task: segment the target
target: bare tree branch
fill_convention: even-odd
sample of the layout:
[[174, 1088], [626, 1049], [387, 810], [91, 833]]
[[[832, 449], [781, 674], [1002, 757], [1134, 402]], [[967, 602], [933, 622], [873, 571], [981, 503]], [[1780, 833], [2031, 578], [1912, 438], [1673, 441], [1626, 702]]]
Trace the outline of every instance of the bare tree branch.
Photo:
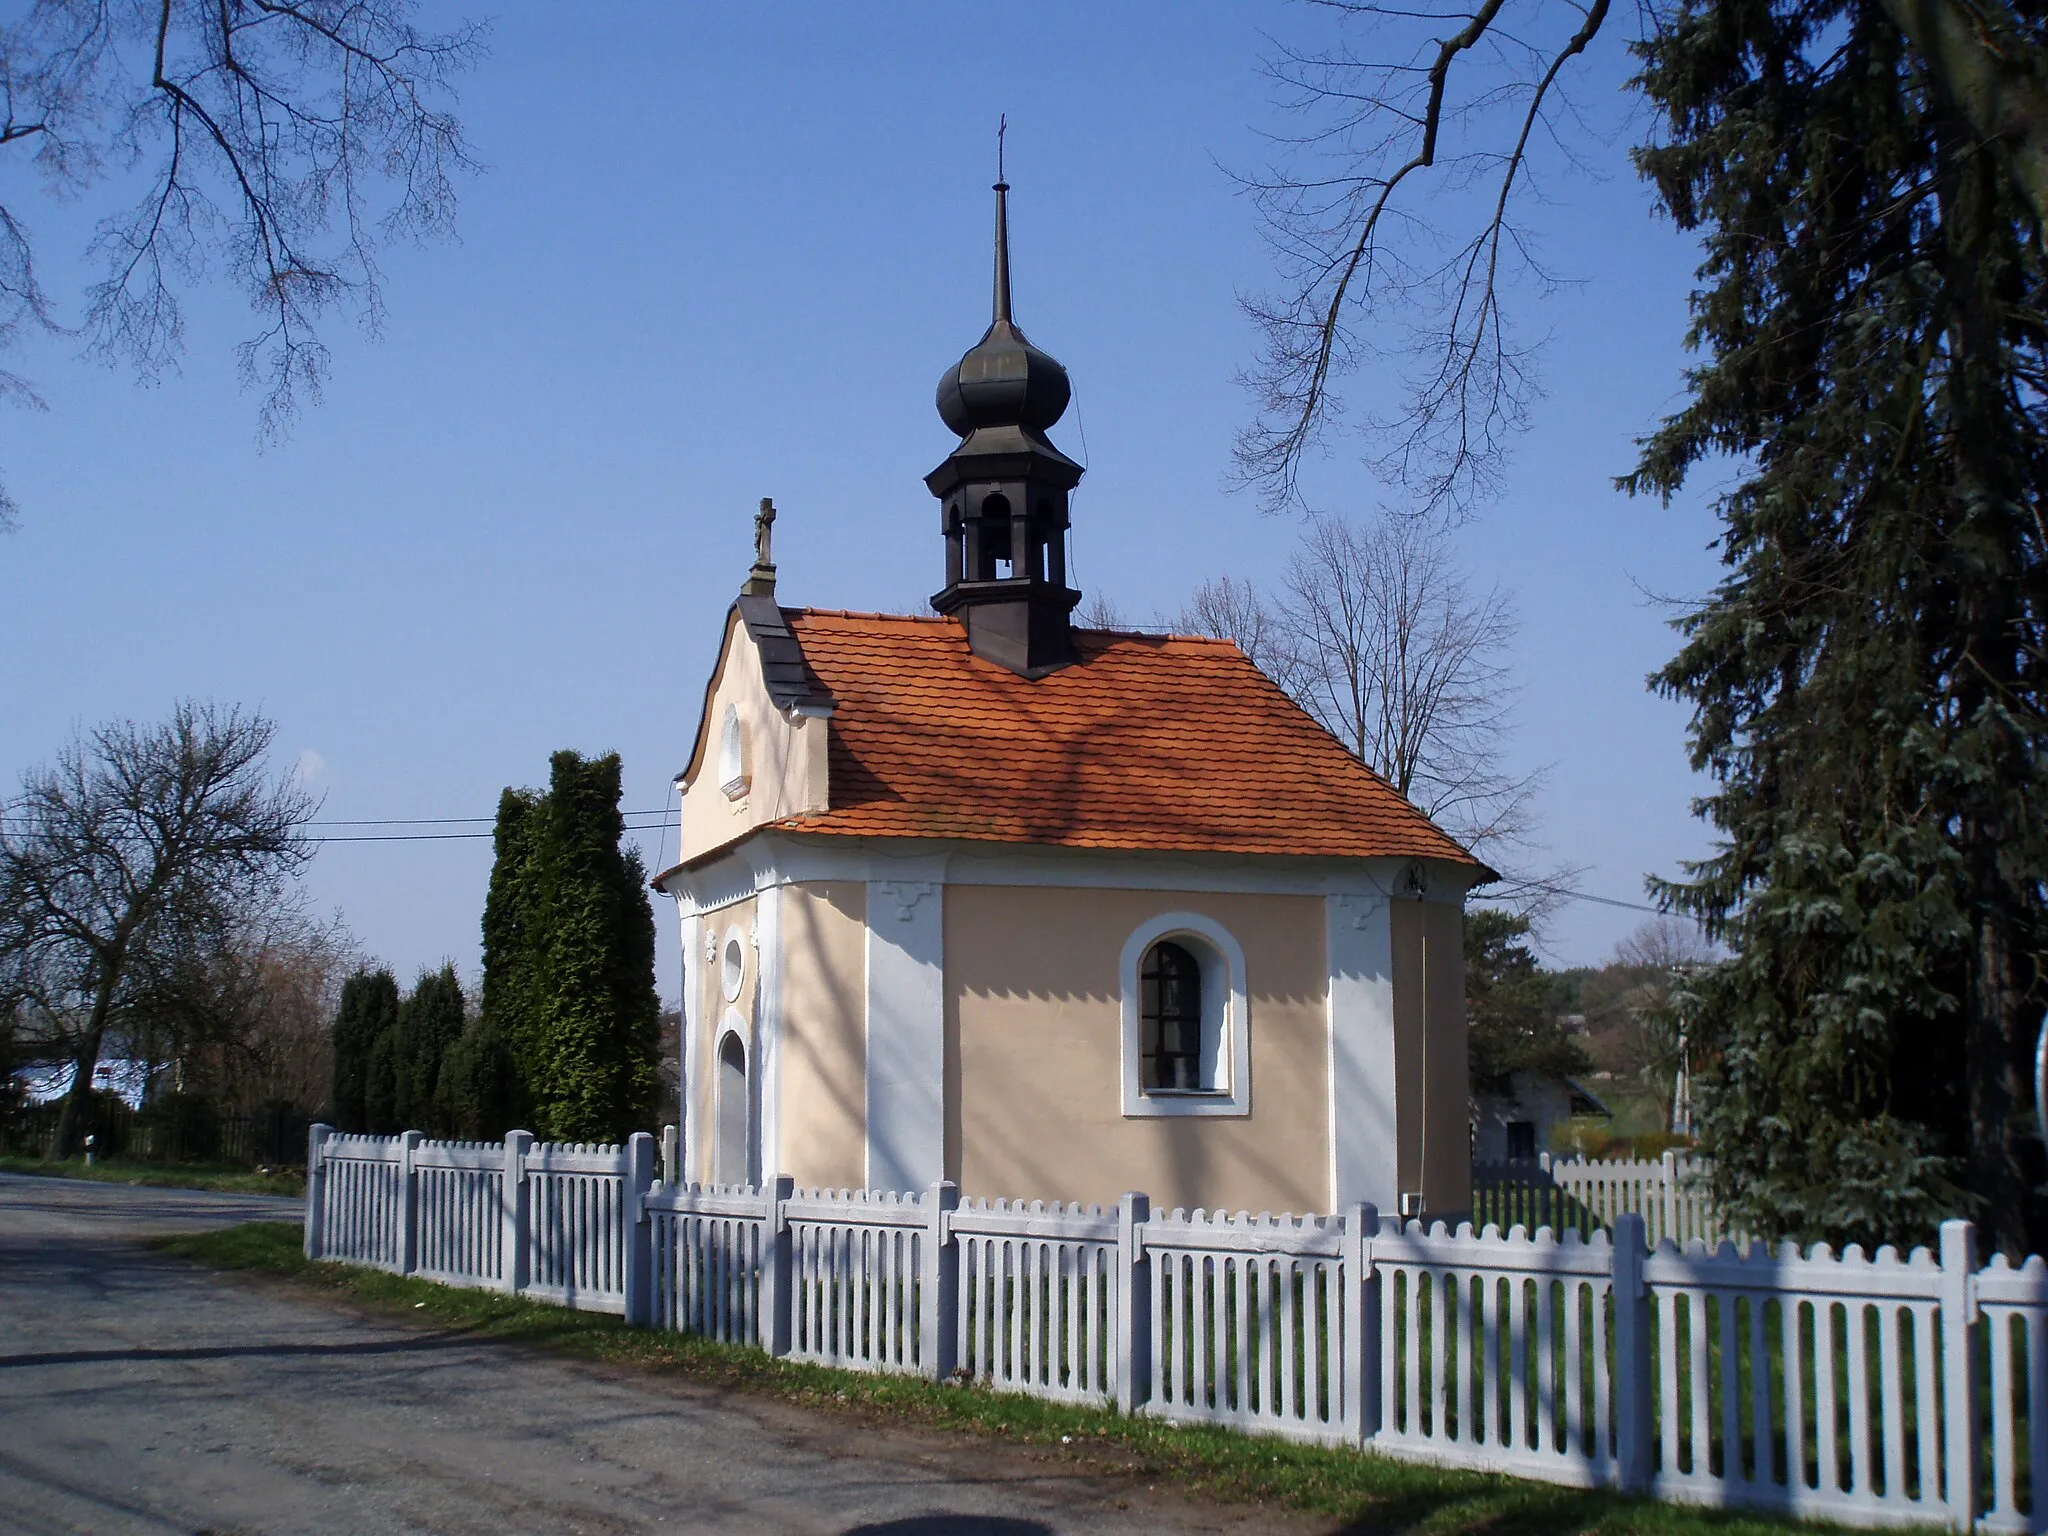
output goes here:
[[[144, 191], [126, 211], [101, 220], [87, 253], [103, 273], [88, 289], [81, 331], [89, 354], [132, 366], [147, 379], [177, 364], [185, 341], [178, 286], [225, 272], [262, 318], [258, 332], [237, 348], [245, 381], [262, 389], [258, 428], [267, 439], [286, 431], [304, 399], [318, 400], [330, 363], [316, 323], [344, 309], [374, 334], [384, 313], [377, 253], [387, 241], [441, 236], [453, 228], [456, 177], [476, 168], [457, 121], [446, 109], [456, 77], [481, 57], [483, 28], [467, 24], [434, 34], [413, 26], [409, 0], [38, 0], [20, 23], [0, 30], [0, 145], [29, 149], [47, 188], [75, 197], [113, 173], [141, 173]], [[62, 331], [33, 260], [29, 233], [11, 208], [0, 207], [0, 347], [25, 327]], [[0, 392], [33, 402], [22, 381], [0, 374]], [[14, 510], [0, 492], [0, 523]]]
[[[1270, 511], [1301, 506], [1300, 466], [1342, 410], [1331, 386], [1337, 376], [1395, 350], [1411, 358], [1405, 405], [1391, 419], [1367, 422], [1377, 472], [1417, 496], [1425, 508], [1462, 512], [1497, 485], [1502, 455], [1538, 390], [1527, 350], [1512, 340], [1502, 310], [1503, 289], [1518, 274], [1552, 282], [1511, 216], [1517, 191], [1528, 181], [1531, 140], [1563, 103], [1560, 77], [1597, 36], [1609, 16], [1609, 0], [1536, 8], [1540, 27], [1560, 13], [1576, 19], [1571, 32], [1548, 43], [1523, 37], [1503, 24], [1504, 0], [1454, 14], [1327, 0], [1322, 4], [1369, 33], [1370, 57], [1341, 44], [1324, 54], [1282, 50], [1269, 66], [1289, 110], [1312, 119], [1309, 130], [1280, 141], [1286, 163], [1258, 178], [1244, 178], [1285, 285], [1278, 295], [1248, 296], [1243, 303], [1262, 333], [1262, 356], [1246, 376], [1258, 413], [1236, 444], [1236, 473]], [[1437, 210], [1464, 211], [1462, 194], [1481, 182], [1492, 189], [1470, 234], [1445, 242]], [[1402, 316], [1400, 339], [1391, 345], [1366, 333], [1394, 313]], [[1464, 23], [1447, 38], [1428, 31], [1451, 20]]]

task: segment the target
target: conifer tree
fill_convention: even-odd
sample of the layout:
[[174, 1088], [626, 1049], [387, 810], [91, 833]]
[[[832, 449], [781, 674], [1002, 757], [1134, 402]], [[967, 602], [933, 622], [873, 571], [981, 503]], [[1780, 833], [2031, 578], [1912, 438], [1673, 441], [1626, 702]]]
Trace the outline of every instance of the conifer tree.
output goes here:
[[659, 1008], [654, 979], [654, 932], [644, 870], [636, 850], [622, 849], [621, 766], [616, 753], [588, 760], [571, 751], [554, 754], [545, 811], [533, 851], [533, 889], [540, 918], [537, 951], [539, 979], [530, 1031], [533, 1053], [522, 1063], [539, 1134], [562, 1140], [616, 1139], [651, 1124], [658, 1088], [655, 1064]]
[[1507, 1093], [1518, 1070], [1571, 1074], [1589, 1071], [1592, 1064], [1581, 1046], [1565, 1031], [1559, 978], [1541, 970], [1528, 943], [1531, 919], [1496, 908], [1474, 907], [1466, 911], [1465, 940], [1469, 1072], [1474, 1088], [1489, 1093]]
[[399, 1002], [396, 982], [388, 970], [369, 971], [365, 968], [347, 979], [343, 984], [333, 1031], [332, 1115], [335, 1126], [344, 1132], [365, 1133], [371, 1128], [372, 1059], [379, 1041], [396, 1026]]
[[[533, 904], [532, 843], [542, 798], [531, 791], [506, 788], [501, 795], [494, 832], [494, 859], [482, 921], [482, 976], [478, 1018], [503, 1056], [508, 1079], [504, 1109], [516, 1118], [523, 1115], [526, 1101], [520, 1064], [532, 1047], [530, 1023], [538, 980]], [[489, 1098], [492, 1091], [480, 1081], [465, 1081], [461, 1091], [469, 1112], [482, 1115], [478, 1097]], [[471, 1041], [464, 1053], [465, 1078], [488, 1063], [491, 1053], [474, 1049], [480, 1041]]]
[[406, 1128], [397, 1117], [397, 1014], [400, 1005], [396, 979], [389, 971], [380, 971], [374, 976], [365, 1023], [365, 1038], [370, 1041], [362, 1067], [362, 1127], [375, 1137], [392, 1137]]
[[520, 1115], [513, 1060], [494, 1020], [481, 1012], [469, 1022], [443, 1058], [439, 1086], [449, 1135], [465, 1139], [499, 1140], [519, 1123]]
[[[544, 796], [508, 790], [500, 803], [495, 867], [486, 904], [483, 1018], [509, 1055], [517, 1098], [536, 1135], [555, 1140], [612, 1140], [651, 1124], [657, 1098], [658, 1000], [655, 987], [653, 919], [638, 851], [622, 848], [621, 771], [616, 753], [593, 759], [562, 751], [551, 759], [550, 788]], [[480, 1035], [468, 1060], [489, 1063], [490, 1039]]]
[[1722, 499], [1724, 580], [1682, 627], [1686, 643], [1655, 685], [1692, 705], [1691, 757], [1715, 782], [1700, 807], [1720, 835], [1719, 851], [1665, 891], [1735, 952], [1699, 982], [1699, 1019], [1712, 1055], [1695, 1088], [1718, 1197], [1753, 1231], [1808, 1240], [1925, 1240], [1943, 1216], [1973, 1214], [2005, 1252], [2037, 1251], [2044, 1238], [2041, 1148], [2029, 1129], [2031, 1045], [2048, 996], [2048, 801], [2043, 798], [2043, 492], [2048, 484], [2042, 245], [1993, 148], [1943, 105], [1884, 11], [1868, 0], [1678, 0], [1646, 44], [1641, 82], [1667, 130], [1638, 160], [1679, 227], [1700, 232], [1705, 252], [1690, 341], [1704, 353], [1683, 407], [1647, 442], [1631, 488], [1670, 494], [1702, 460], [1731, 455], [1741, 472]]
[[436, 972], [423, 972], [399, 1011], [394, 1039], [395, 1117], [405, 1129], [419, 1129], [436, 1136], [448, 1134], [447, 1114], [438, 1089], [444, 1058], [463, 1031], [465, 1004], [461, 986], [451, 963]]

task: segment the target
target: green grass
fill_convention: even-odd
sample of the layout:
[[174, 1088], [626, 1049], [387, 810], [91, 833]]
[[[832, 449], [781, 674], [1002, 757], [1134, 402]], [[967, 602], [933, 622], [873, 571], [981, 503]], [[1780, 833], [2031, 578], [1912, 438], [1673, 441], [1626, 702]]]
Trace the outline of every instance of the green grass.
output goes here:
[[941, 1387], [921, 1380], [848, 1372], [772, 1359], [756, 1350], [712, 1343], [680, 1334], [628, 1329], [617, 1319], [342, 1265], [305, 1261], [297, 1224], [252, 1223], [226, 1229], [159, 1240], [160, 1249], [212, 1267], [274, 1274], [376, 1311], [715, 1388], [759, 1394], [823, 1411], [861, 1415], [906, 1427], [976, 1434], [1056, 1448], [1064, 1455], [1196, 1495], [1243, 1504], [1277, 1504], [1353, 1522], [1361, 1529], [1442, 1536], [1574, 1532], [1660, 1536], [1786, 1531], [1798, 1523], [1759, 1515], [1695, 1510], [1597, 1491], [1579, 1491], [1503, 1477], [1414, 1466], [1352, 1450], [1294, 1445], [1211, 1428], [1187, 1427], [969, 1387]]
[[58, 1163], [35, 1157], [0, 1154], [0, 1172], [78, 1179], [130, 1185], [183, 1188], [223, 1192], [304, 1196], [304, 1176], [301, 1170], [283, 1170], [266, 1173], [235, 1163], [163, 1163], [114, 1159], [101, 1160], [89, 1169], [78, 1158]]

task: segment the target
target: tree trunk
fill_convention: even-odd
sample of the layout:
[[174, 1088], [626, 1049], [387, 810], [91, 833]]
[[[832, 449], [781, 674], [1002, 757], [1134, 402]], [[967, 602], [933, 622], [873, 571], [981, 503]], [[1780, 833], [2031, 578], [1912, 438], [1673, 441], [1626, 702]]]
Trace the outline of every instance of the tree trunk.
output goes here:
[[1990, 772], [1964, 796], [1959, 823], [1966, 907], [1972, 927], [1964, 1008], [1969, 1140], [1968, 1187], [1983, 1201], [1979, 1220], [1988, 1246], [2017, 1260], [2032, 1250], [2027, 1110], [2031, 1107], [2029, 997], [2019, 966], [2029, 895], [2005, 869], [2004, 853], [2020, 835], [2007, 794], [2028, 778], [2030, 751], [2010, 726], [2004, 703], [2027, 693], [2015, 640], [2024, 630], [2025, 606], [2016, 577], [2026, 557], [2010, 528], [2024, 487], [2014, 486], [2006, 451], [2009, 419], [1991, 265], [1987, 258], [2004, 204], [1993, 165], [1960, 124], [1945, 129], [1948, 167], [1941, 195], [1949, 245], [1944, 284], [1951, 306], [1948, 396], [1953, 419], [1954, 511], [1944, 536], [1954, 555], [1962, 645], [1946, 659], [1952, 703], [1948, 714], [1960, 739], [1975, 736], [1975, 759]]
[[1977, 920], [1966, 1028], [1966, 1052], [1969, 1074], [1970, 1188], [1984, 1200], [1980, 1227], [1988, 1246], [2018, 1261], [2031, 1251], [2029, 1183], [2023, 1161], [2030, 1093], [2021, 1063], [2027, 1052], [2017, 1026], [2024, 997], [2016, 983], [2011, 942], [2001, 913], [1985, 909]]
[[93, 1009], [74, 1060], [74, 1077], [61, 1108], [50, 1156], [55, 1161], [65, 1160], [77, 1150], [80, 1110], [86, 1095], [90, 1093], [122, 960], [118, 958], [103, 963], [103, 974], [95, 993]]
[[1913, 45], [1929, 75], [1978, 137], [1997, 146], [2006, 163], [2008, 175], [2032, 210], [2038, 230], [2048, 230], [2048, 67], [1997, 1], [1978, 9], [1954, 0], [1879, 0], [1880, 7]]

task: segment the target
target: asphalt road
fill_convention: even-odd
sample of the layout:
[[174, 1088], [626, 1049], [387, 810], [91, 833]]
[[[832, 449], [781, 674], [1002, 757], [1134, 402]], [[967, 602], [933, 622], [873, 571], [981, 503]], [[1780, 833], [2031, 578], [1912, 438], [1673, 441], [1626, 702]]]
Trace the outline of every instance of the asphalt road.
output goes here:
[[297, 1202], [0, 1175], [0, 1532], [243, 1536], [255, 1533], [448, 1533], [828, 1532], [902, 1536], [1041, 1536], [1045, 1533], [1304, 1532], [1329, 1528], [1267, 1511], [1210, 1507], [1039, 1451], [967, 1438], [883, 1429], [745, 1396], [650, 1379], [438, 1330], [394, 1325], [290, 1289], [207, 1272], [137, 1245], [152, 1233], [298, 1215]]

